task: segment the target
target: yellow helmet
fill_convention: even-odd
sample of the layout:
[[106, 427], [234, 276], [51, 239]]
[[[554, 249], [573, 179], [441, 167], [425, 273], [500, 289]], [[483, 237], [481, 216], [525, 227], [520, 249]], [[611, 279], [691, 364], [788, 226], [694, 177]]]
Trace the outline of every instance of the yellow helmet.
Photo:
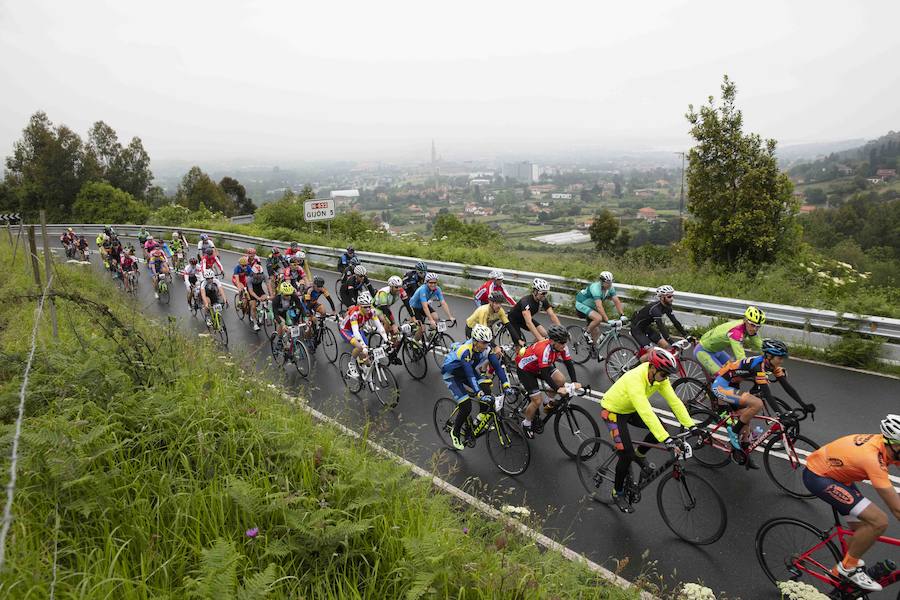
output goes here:
[[744, 314], [744, 318], [750, 323], [757, 325], [762, 325], [766, 322], [765, 314], [761, 310], [754, 306], [749, 306], [746, 310]]
[[246, 256], [241, 256], [239, 259], [239, 263], [241, 266], [245, 266], [248, 264], [248, 260]]
[[280, 284], [279, 289], [280, 294], [285, 295], [289, 295], [294, 294], [295, 290], [291, 283], [285, 281]]

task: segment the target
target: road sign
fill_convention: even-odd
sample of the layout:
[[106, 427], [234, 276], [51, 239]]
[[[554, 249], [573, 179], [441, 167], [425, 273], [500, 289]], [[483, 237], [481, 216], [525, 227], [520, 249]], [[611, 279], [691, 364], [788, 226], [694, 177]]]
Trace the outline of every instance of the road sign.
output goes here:
[[305, 216], [305, 220], [309, 222], [313, 221], [330, 220], [335, 219], [335, 201], [332, 199], [316, 199], [304, 202]]
[[11, 224], [17, 224], [20, 220], [20, 213], [2, 213], [0, 216], [0, 221], [5, 222]]

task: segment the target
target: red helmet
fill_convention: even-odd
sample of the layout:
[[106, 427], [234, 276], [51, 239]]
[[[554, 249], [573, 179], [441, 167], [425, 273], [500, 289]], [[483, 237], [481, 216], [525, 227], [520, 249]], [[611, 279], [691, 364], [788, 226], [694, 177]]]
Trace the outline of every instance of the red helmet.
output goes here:
[[674, 374], [677, 370], [677, 363], [675, 357], [667, 350], [659, 348], [653, 348], [650, 352], [649, 363], [659, 370], [669, 375]]

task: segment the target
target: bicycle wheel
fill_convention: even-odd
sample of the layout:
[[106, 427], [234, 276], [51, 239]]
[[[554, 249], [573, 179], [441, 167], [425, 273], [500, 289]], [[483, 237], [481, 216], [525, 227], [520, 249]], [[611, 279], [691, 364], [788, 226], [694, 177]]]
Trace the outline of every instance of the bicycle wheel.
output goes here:
[[283, 348], [283, 337], [274, 332], [269, 335], [270, 347], [273, 359], [273, 363], [278, 366], [282, 366], [284, 361]]
[[512, 346], [513, 344], [512, 336], [507, 325], [503, 325], [496, 334], [494, 338], [494, 344], [501, 346]]
[[308, 378], [311, 371], [311, 363], [309, 353], [307, 347], [300, 338], [295, 338], [293, 341], [293, 345], [292, 362], [300, 375], [304, 378]]
[[341, 354], [339, 362], [339, 370], [342, 378], [349, 391], [353, 394], [357, 394], [362, 389], [363, 383], [357, 374], [356, 378], [349, 375], [349, 367], [352, 357], [350, 353], [344, 352], [346, 353]]
[[607, 347], [616, 346], [630, 349], [635, 353], [639, 352], [640, 346], [631, 336], [623, 331], [628, 331], [624, 329], [612, 334], [612, 338]]
[[663, 520], [673, 533], [683, 540], [695, 545], [708, 545], [721, 538], [727, 525], [727, 515], [724, 502], [713, 486], [700, 476], [681, 469], [676, 478], [676, 470], [663, 476], [658, 485], [657, 492], [657, 505]]
[[373, 367], [371, 391], [381, 403], [385, 407], [394, 408], [399, 402], [399, 387], [395, 377], [389, 368], [384, 366], [378, 365], [377, 367]]
[[170, 296], [169, 287], [166, 282], [161, 282], [159, 285], [159, 298], [161, 302], [168, 305], [170, 302]]
[[[615, 474], [615, 468], [618, 461], [617, 452], [609, 441], [600, 437], [586, 440], [582, 444], [577, 453], [576, 465], [580, 481], [586, 493], [592, 500], [605, 504], [611, 504], [613, 500], [611, 494], [614, 486]], [[595, 445], [597, 450], [592, 452]]]
[[[802, 474], [806, 457], [812, 452], [818, 449], [819, 445], [803, 435], [797, 435], [795, 439], [778, 435], [770, 437], [763, 453], [763, 460], [766, 472], [772, 481], [780, 488], [795, 498], [806, 499], [814, 496], [806, 487], [802, 480]], [[780, 446], [787, 439], [787, 448], [775, 449], [776, 445]]]
[[[680, 368], [679, 372], [684, 371], [683, 377], [696, 379], [704, 382], [707, 381], [707, 374], [701, 363], [692, 358], [687, 357], [683, 358], [679, 358]], [[679, 374], [675, 373], [670, 379], [674, 381], [679, 378]]]
[[220, 313], [218, 317], [219, 319], [219, 328], [217, 332], [219, 340], [223, 347], [227, 348], [228, 344], [228, 334], [227, 327], [224, 322], [223, 315]]
[[828, 577], [831, 566], [841, 560], [842, 556], [834, 542], [829, 540], [813, 554], [806, 554], [814, 547], [820, 544], [828, 535], [810, 524], [794, 518], [775, 518], [764, 523], [757, 532], [755, 540], [755, 550], [757, 559], [763, 571], [771, 582], [775, 585], [782, 581], [801, 581], [810, 585], [826, 595], [834, 590], [833, 586], [819, 579], [803, 569]]
[[492, 460], [503, 473], [514, 476], [524, 473], [530, 463], [530, 447], [527, 440], [517, 424], [513, 421], [494, 415], [494, 429], [486, 433], [488, 453]]
[[239, 319], [243, 321], [246, 315], [243, 309], [240, 292], [235, 292], [234, 297], [233, 304], [236, 312]]
[[456, 418], [457, 409], [457, 405], [455, 401], [449, 398], [444, 397], [437, 400], [434, 406], [433, 413], [433, 423], [437, 434], [443, 445], [451, 450], [456, 451], [456, 449], [453, 445], [450, 435], [451, 430]]
[[604, 362], [606, 374], [610, 381], [614, 382], [626, 371], [635, 366], [639, 363], [636, 352], [628, 347], [618, 346], [609, 350]]
[[426, 353], [421, 342], [408, 337], [404, 342], [401, 352], [402, 360], [405, 368], [412, 378], [416, 380], [421, 380], [426, 376], [428, 369], [428, 362], [426, 359]]
[[263, 316], [258, 318], [263, 331], [266, 336], [275, 331], [274, 324], [271, 317], [270, 308], [267, 306], [260, 305], [257, 306], [257, 314]]
[[446, 333], [437, 333], [431, 345], [431, 353], [435, 364], [439, 369], [442, 367], [445, 355], [449, 352], [451, 346], [455, 341], [452, 336]]
[[322, 347], [324, 354], [329, 363], [335, 363], [338, 357], [338, 346], [336, 337], [329, 327], [324, 323], [320, 325], [321, 329], [321, 334], [320, 347]]
[[599, 445], [583, 446], [583, 442], [588, 439], [595, 439], [600, 437], [600, 430], [597, 423], [587, 410], [582, 407], [569, 403], [565, 410], [557, 413], [554, 422], [554, 434], [559, 445], [565, 454], [571, 458], [577, 458], [579, 450], [590, 453], [586, 458], [599, 450]]
[[585, 338], [585, 329], [577, 325], [571, 325], [566, 328], [569, 335], [569, 346], [571, 353], [573, 362], [577, 364], [583, 364], [589, 360], [591, 356], [590, 345], [591, 347], [591, 341]]
[[727, 449], [728, 442], [722, 442], [721, 448], [713, 436], [715, 431], [723, 433], [716, 428], [721, 419], [718, 414], [708, 409], [690, 405], [688, 409], [691, 416], [700, 428], [708, 430], [710, 437], [706, 438], [700, 446], [694, 446], [693, 456], [700, 464], [712, 468], [720, 468], [726, 466], [731, 462], [730, 453], [730, 444]]
[[683, 377], [676, 380], [672, 383], [674, 391], [686, 406], [694, 406], [711, 409], [712, 407], [707, 396], [705, 380], [701, 380], [689, 377]]

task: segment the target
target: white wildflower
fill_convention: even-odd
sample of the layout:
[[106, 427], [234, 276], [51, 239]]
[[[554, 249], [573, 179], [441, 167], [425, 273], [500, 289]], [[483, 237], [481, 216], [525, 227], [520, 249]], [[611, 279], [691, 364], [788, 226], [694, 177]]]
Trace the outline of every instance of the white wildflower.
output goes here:
[[838, 265], [842, 266], [847, 269], [853, 269], [853, 266], [850, 264], [844, 262], [838, 261], [836, 261]]
[[681, 589], [678, 596], [678, 600], [716, 600], [713, 592], [710, 588], [694, 583], [685, 583]]
[[778, 582], [778, 587], [784, 599], [789, 600], [828, 600], [829, 596], [824, 595], [811, 585], [797, 581], [786, 581], [782, 582]]
[[814, 270], [810, 267], [806, 267], [807, 272], [812, 273], [813, 271]]
[[861, 273], [860, 272], [859, 277], [863, 279], [868, 279], [871, 274], [870, 272], [864, 272], [866, 273]]
[[831, 276], [829, 274], [823, 271], [820, 271], [817, 273], [819, 277], [828, 278]]
[[530, 516], [530, 511], [527, 507], [507, 505], [503, 505], [500, 509], [502, 513], [526, 517]]
[[832, 280], [835, 284], [839, 285], [843, 285], [846, 283], [845, 282], [842, 278], [836, 277], [832, 277]]

